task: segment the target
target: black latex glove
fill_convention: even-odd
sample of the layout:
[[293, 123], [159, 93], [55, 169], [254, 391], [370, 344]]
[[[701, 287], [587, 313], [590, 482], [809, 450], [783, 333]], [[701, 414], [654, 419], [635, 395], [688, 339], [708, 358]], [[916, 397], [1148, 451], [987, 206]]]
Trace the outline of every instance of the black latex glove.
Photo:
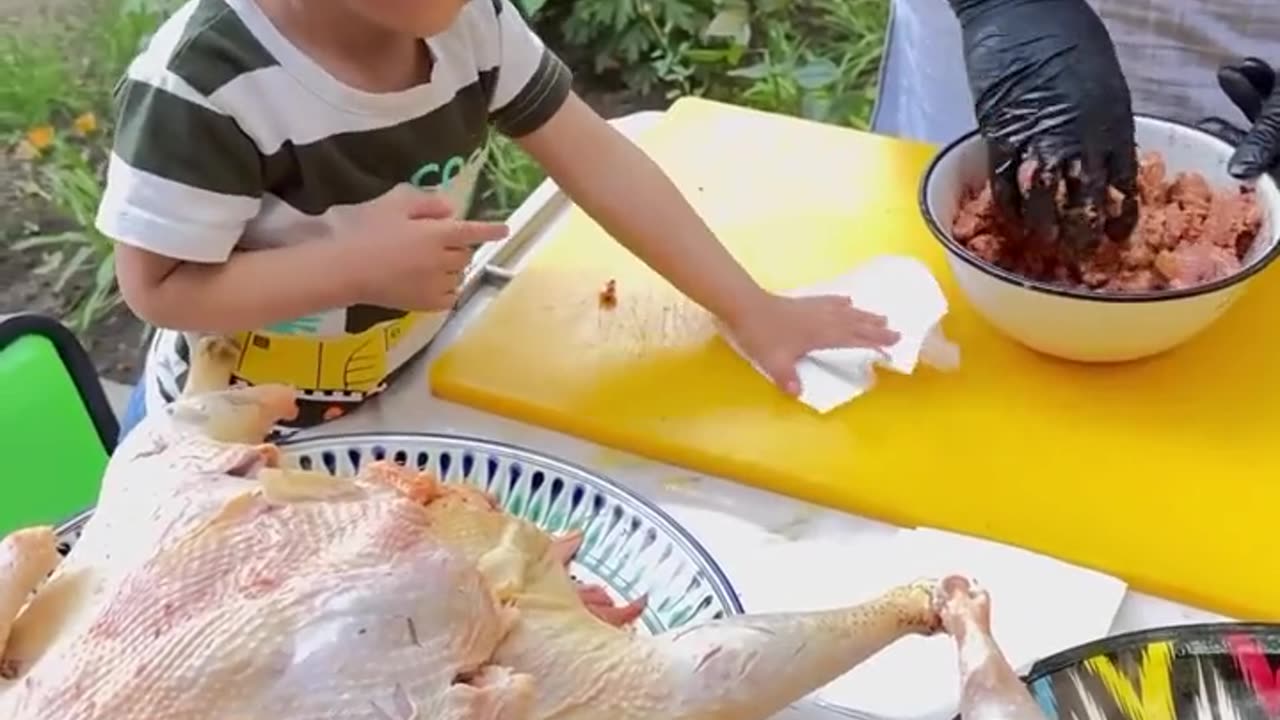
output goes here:
[[[990, 174], [995, 200], [1006, 217], [1021, 221], [1029, 232], [1079, 251], [1089, 249], [1105, 234], [1117, 240], [1127, 237], [1137, 222], [1137, 164], [1130, 94], [1111, 39], [1099, 17], [1084, 0], [949, 0], [962, 26], [966, 66], [980, 130], [990, 146]], [[1120, 194], [1109, 198], [1108, 186], [1113, 186]]]
[[1247, 58], [1237, 63], [1225, 65], [1218, 72], [1219, 83], [1224, 92], [1243, 113], [1253, 127], [1247, 132], [1220, 118], [1211, 118], [1201, 121], [1199, 126], [1217, 135], [1236, 147], [1227, 169], [1234, 177], [1244, 180], [1255, 178], [1265, 172], [1275, 173], [1280, 152], [1280, 98], [1275, 94], [1276, 74], [1271, 65], [1257, 58]]

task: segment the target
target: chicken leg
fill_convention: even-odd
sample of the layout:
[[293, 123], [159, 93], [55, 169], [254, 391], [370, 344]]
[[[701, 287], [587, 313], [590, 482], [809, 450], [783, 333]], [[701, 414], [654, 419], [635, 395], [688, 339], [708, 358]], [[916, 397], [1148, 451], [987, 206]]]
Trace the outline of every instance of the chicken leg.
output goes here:
[[16, 674], [4, 659], [4, 652], [14, 621], [37, 587], [53, 571], [60, 559], [57, 549], [57, 538], [51, 527], [40, 527], [19, 530], [0, 541], [0, 677]]
[[668, 660], [672, 673], [668, 681], [678, 690], [678, 700], [666, 713], [637, 716], [681, 720], [764, 720], [830, 682], [907, 634], [932, 635], [941, 629], [934, 602], [935, 582], [921, 582], [893, 589], [878, 598], [852, 607], [820, 612], [740, 616], [679, 631], [658, 638], [658, 649]]
[[966, 580], [953, 576], [940, 585], [938, 595], [939, 615], [946, 631], [954, 640], [957, 646], [962, 687], [961, 713], [963, 720], [1047, 720], [1043, 712], [1012, 668], [992, 637], [990, 625], [990, 601], [986, 592], [975, 588]]
[[556, 677], [556, 683], [540, 683], [534, 718], [553, 720], [765, 720], [829, 682], [902, 637], [914, 633], [930, 635], [941, 629], [934, 602], [936, 582], [920, 582], [891, 590], [880, 597], [855, 606], [827, 611], [736, 616], [650, 637], [626, 634], [601, 623], [575, 621], [572, 625], [544, 626], [539, 608], [521, 607], [527, 622], [522, 622], [499, 650], [496, 661], [537, 678]]

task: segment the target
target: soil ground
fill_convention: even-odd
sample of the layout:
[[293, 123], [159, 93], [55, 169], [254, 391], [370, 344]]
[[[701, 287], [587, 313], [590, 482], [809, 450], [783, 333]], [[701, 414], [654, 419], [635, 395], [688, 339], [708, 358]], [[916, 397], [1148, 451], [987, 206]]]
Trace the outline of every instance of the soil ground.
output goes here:
[[[53, 287], [54, 276], [35, 274], [43, 259], [41, 250], [18, 252], [0, 246], [0, 315], [18, 312], [36, 312], [63, 317], [88, 285], [87, 279], [73, 279], [59, 294]], [[138, 378], [148, 328], [121, 304], [79, 337], [101, 375], [113, 381], [130, 384]], [[58, 231], [59, 218], [47, 216], [31, 192], [27, 165], [12, 156], [7, 148], [0, 148], [0, 244], [36, 232]], [[15, 0], [0, 0], [0, 29], [19, 28], [30, 33], [61, 23], [67, 18], [86, 15], [82, 10], [94, 0], [43, 0], [37, 3]], [[593, 107], [605, 117], [615, 117], [637, 111], [663, 107], [662, 97], [637, 97], [624, 90], [598, 88], [580, 82], [578, 90]]]

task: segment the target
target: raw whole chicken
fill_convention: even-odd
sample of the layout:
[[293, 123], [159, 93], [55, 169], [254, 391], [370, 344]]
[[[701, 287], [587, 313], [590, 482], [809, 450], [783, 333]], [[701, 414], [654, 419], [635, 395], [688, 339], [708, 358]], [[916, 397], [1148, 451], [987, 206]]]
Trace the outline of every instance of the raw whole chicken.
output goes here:
[[558, 539], [496, 508], [489, 496], [390, 464], [372, 464], [350, 479], [281, 466], [278, 449], [259, 443], [274, 422], [295, 412], [292, 390], [278, 386], [226, 390], [234, 347], [210, 339], [199, 345], [186, 395], [144, 421], [119, 448], [108, 466], [98, 507], [71, 553], [61, 560], [50, 528], [22, 530], [0, 541], [0, 718], [11, 720], [764, 720], [908, 633], [951, 632], [970, 666], [965, 698], [979, 710], [973, 720], [1032, 720], [1038, 710], [990, 640], [985, 597], [960, 578], [902, 586], [860, 606], [821, 612], [736, 617], [646, 638], [621, 627], [636, 609], [603, 607], [599, 594], [576, 586], [565, 567], [578, 542], [573, 536]]

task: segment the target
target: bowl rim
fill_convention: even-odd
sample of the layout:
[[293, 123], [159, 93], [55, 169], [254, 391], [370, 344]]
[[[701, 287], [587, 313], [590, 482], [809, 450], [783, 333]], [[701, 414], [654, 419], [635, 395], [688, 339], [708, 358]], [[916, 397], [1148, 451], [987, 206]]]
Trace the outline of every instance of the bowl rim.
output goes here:
[[[1061, 672], [1080, 665], [1089, 659], [1142, 647], [1159, 642], [1191, 643], [1212, 641], [1236, 633], [1258, 636], [1280, 637], [1280, 623], [1223, 621], [1209, 621], [1196, 623], [1168, 625], [1136, 630], [1100, 638], [1067, 648], [1035, 661], [1030, 669], [1018, 677], [1021, 682], [1029, 690], [1036, 684]], [[963, 720], [957, 712], [950, 720]]]
[[1207, 642], [1232, 634], [1267, 635], [1280, 638], [1280, 623], [1241, 621], [1209, 621], [1182, 625], [1168, 625], [1142, 629], [1100, 638], [1071, 647], [1037, 660], [1023, 677], [1023, 682], [1029, 684], [1080, 664], [1092, 658], [1160, 642], [1180, 642], [1184, 643]]
[[[981, 259], [970, 252], [943, 229], [930, 211], [927, 196], [931, 179], [942, 160], [959, 147], [980, 135], [979, 129], [972, 129], [943, 146], [932, 158], [919, 184], [917, 200], [920, 213], [933, 236], [950, 254], [983, 273], [1010, 284], [1039, 293], [1065, 298], [1107, 303], [1142, 303], [1184, 299], [1213, 293], [1242, 283], [1270, 265], [1280, 254], [1280, 239], [1264, 255], [1232, 275], [1207, 283], [1187, 288], [1129, 293], [1106, 293], [1062, 287], [1047, 282], [1028, 279]], [[1192, 131], [1228, 149], [1233, 149], [1227, 142], [1208, 132], [1191, 124], [1146, 113], [1134, 113], [1135, 118], [1176, 126]], [[1280, 213], [1271, 218], [1273, 233], [1280, 233]], [[1264, 173], [1256, 182], [1270, 181], [1280, 191], [1280, 184]]]

